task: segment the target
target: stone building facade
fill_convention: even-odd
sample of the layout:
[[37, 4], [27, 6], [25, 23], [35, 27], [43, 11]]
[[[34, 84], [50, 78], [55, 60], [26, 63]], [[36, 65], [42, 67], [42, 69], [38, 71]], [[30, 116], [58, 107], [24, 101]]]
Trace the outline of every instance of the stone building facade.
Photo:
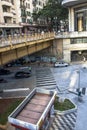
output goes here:
[[87, 0], [63, 0], [63, 3], [62, 1], [63, 6], [67, 7], [69, 11], [69, 32], [63, 32], [57, 35], [56, 36], [57, 40], [61, 39], [62, 42], [61, 43], [63, 46], [63, 56], [64, 60], [71, 62], [72, 61], [82, 61], [84, 56], [87, 60]]

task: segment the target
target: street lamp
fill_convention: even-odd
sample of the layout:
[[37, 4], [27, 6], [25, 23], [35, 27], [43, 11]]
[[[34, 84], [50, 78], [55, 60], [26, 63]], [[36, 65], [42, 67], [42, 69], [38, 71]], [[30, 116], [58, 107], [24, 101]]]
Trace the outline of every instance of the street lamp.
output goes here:
[[80, 70], [77, 70], [78, 78], [78, 91], [79, 93], [80, 85]]
[[57, 33], [57, 17], [54, 17], [54, 29]]
[[80, 70], [77, 70], [78, 76], [78, 90], [77, 88], [78, 96], [78, 100], [81, 101], [82, 100], [81, 96], [80, 85]]

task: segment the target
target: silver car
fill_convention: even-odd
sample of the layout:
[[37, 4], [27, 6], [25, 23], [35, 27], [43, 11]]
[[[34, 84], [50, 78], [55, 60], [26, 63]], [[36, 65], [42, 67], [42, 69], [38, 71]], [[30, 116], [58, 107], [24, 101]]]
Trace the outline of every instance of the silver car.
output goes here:
[[65, 67], [70, 66], [68, 65], [70, 64], [63, 61], [59, 61], [61, 62], [56, 62], [54, 65], [54, 67]]

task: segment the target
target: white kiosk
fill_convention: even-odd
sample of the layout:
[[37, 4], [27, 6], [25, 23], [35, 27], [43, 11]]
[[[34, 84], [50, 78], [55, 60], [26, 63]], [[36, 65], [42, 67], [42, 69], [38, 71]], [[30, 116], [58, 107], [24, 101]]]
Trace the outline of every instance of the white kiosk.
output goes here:
[[49, 90], [35, 88], [25, 99], [8, 118], [8, 120], [16, 129], [17, 130], [47, 130], [47, 129], [49, 126], [49, 122], [51, 117], [51, 113], [53, 113], [52, 110], [53, 110], [53, 106], [56, 94], [56, 91], [47, 91]]

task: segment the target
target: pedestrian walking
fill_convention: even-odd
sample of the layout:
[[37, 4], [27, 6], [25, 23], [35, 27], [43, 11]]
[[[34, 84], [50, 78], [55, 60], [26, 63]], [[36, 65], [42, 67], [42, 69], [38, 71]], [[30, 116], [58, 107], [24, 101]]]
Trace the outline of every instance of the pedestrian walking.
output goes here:
[[44, 38], [44, 31], [41, 32], [42, 38]]
[[83, 60], [85, 63], [86, 59], [85, 56], [83, 56]]

